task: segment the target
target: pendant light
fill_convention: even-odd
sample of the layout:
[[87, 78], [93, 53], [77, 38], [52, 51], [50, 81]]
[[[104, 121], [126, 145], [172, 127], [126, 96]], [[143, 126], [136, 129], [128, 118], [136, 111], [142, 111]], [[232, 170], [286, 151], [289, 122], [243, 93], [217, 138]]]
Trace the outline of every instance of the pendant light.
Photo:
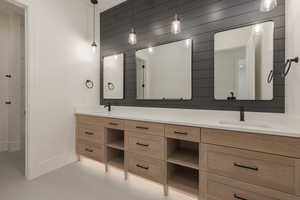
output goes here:
[[134, 2], [135, 1], [131, 0], [132, 2], [132, 14], [131, 19], [132, 27], [130, 32], [129, 35], [128, 41], [130, 45], [133, 45], [137, 44], [137, 37], [136, 32], [134, 26], [134, 16], [135, 18], [134, 14], [135, 15], [134, 11], [135, 13], [134, 8]]
[[137, 36], [134, 28], [132, 28], [130, 33], [129, 34], [129, 39], [128, 40], [129, 44], [134, 45], [137, 43]]
[[177, 33], [178, 35], [181, 31], [181, 23], [180, 19], [179, 19], [177, 14], [175, 14], [174, 20], [172, 22], [171, 28], [171, 32], [176, 35]]
[[261, 4], [260, 9], [261, 12], [268, 12], [276, 8], [277, 6], [277, 0], [261, 0]]
[[96, 17], [96, 5], [98, 4], [98, 0], [91, 0], [91, 2], [93, 5], [93, 41], [91, 45], [93, 53], [96, 53], [97, 47], [99, 45], [97, 45], [95, 37], [96, 33], [95, 27], [96, 25], [95, 19]]
[[181, 21], [178, 16], [177, 12], [178, 4], [177, 6], [178, 0], [177, 1], [175, 7], [175, 13], [176, 13], [174, 17], [174, 20], [172, 21], [171, 28], [171, 33], [177, 35], [175, 34], [179, 34], [181, 31]]

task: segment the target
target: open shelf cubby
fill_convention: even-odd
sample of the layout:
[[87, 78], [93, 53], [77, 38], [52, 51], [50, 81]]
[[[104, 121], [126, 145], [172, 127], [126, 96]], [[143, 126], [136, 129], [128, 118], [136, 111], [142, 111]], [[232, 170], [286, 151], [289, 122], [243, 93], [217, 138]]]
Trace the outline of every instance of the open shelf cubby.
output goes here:
[[112, 129], [108, 129], [106, 130], [107, 134], [107, 146], [112, 148], [120, 150], [124, 150], [124, 131], [120, 130]]
[[116, 148], [107, 147], [107, 164], [114, 167], [121, 169], [124, 169], [124, 151], [122, 150], [114, 149]]
[[168, 186], [173, 187], [171, 188], [177, 189], [190, 194], [198, 196], [199, 186], [199, 172], [198, 170], [182, 166], [176, 164], [168, 163]]
[[194, 169], [199, 169], [199, 143], [174, 139], [168, 138], [167, 141], [167, 159], [168, 163], [171, 163], [187, 167]]

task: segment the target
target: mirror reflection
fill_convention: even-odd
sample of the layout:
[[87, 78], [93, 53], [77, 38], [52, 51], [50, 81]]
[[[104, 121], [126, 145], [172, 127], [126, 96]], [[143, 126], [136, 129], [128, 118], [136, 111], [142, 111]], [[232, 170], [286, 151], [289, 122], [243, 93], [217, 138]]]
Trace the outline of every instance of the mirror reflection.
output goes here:
[[265, 22], [265, 23], [253, 25], [226, 31], [215, 34], [214, 41], [215, 41], [214, 54], [215, 90], [215, 99], [220, 100], [273, 100], [273, 58], [274, 22]]
[[106, 99], [123, 99], [124, 97], [124, 55], [122, 54], [118, 54], [120, 55], [116, 55], [105, 57], [104, 56], [103, 63], [103, 67], [104, 79], [103, 83], [104, 83], [103, 87], [104, 97]]
[[163, 99], [176, 100], [183, 99], [181, 100], [191, 99], [192, 93], [191, 84], [192, 86], [192, 40], [190, 39], [167, 44], [155, 47], [150, 47], [136, 52], [137, 95], [137, 99], [149, 99], [156, 100]]

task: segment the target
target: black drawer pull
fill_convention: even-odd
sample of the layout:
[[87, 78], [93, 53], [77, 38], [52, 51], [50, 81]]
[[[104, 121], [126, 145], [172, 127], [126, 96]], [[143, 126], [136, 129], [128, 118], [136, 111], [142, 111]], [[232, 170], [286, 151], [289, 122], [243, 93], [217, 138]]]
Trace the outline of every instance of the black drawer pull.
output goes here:
[[145, 147], [149, 147], [149, 145], [148, 144], [136, 143], [136, 145]]
[[236, 199], [243, 200], [248, 200], [248, 199], [238, 196], [240, 195], [234, 194], [234, 198]]
[[85, 132], [85, 134], [91, 136], [95, 134], [91, 132]]
[[6, 101], [5, 104], [7, 105], [11, 105], [13, 103], [10, 101]]
[[189, 133], [185, 132], [174, 131], [175, 134], [182, 135], [189, 135], [187, 134]]
[[259, 167], [254, 167], [246, 166], [241, 164], [235, 163], [232, 164], [237, 167], [251, 170], [256, 171], [260, 170], [257, 168]]
[[111, 122], [110, 121], [109, 125], [118, 126], [120, 124]]
[[87, 148], [86, 148], [85, 147], [85, 151], [91, 153], [95, 152], [91, 149]]
[[9, 74], [5, 75], [6, 78], [11, 78], [13, 77]]
[[136, 166], [142, 169], [148, 170], [149, 168], [150, 167], [145, 167], [141, 165], [137, 164]]
[[136, 129], [140, 129], [147, 130], [150, 128], [141, 126], [136, 126]]

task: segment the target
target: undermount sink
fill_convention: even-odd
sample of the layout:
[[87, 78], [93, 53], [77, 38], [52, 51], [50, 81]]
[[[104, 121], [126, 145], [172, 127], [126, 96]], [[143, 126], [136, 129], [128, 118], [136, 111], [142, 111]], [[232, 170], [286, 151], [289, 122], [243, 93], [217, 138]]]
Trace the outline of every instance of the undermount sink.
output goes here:
[[219, 122], [222, 125], [235, 126], [240, 127], [244, 127], [261, 128], [272, 128], [268, 125], [260, 122], [249, 122], [245, 121], [247, 122], [236, 121], [232, 120], [233, 121], [227, 120], [223, 120]]

